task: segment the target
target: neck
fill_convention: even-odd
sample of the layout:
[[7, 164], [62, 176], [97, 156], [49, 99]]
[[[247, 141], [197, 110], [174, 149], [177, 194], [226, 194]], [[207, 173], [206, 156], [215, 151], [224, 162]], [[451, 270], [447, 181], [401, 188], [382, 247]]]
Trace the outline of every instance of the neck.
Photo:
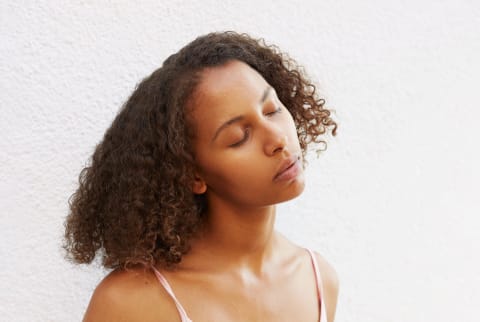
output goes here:
[[227, 267], [241, 267], [260, 272], [263, 270], [264, 265], [272, 256], [274, 246], [276, 239], [274, 231], [275, 213], [275, 206], [271, 206], [256, 208], [238, 208], [230, 206], [211, 205], [206, 216], [206, 223], [203, 233], [195, 242], [192, 247], [192, 253], [196, 253], [202, 257], [204, 261]]

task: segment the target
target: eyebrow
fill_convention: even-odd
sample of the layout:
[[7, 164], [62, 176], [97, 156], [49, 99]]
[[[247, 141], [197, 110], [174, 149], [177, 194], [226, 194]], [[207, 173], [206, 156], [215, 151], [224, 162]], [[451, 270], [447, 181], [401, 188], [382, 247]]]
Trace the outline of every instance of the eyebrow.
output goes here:
[[269, 94], [272, 89], [271, 85], [270, 87], [269, 85], [265, 90], [260, 101], [261, 104], [263, 104], [268, 96]]
[[[244, 119], [244, 116], [239, 115], [227, 121], [220, 126], [216, 131], [211, 141], [213, 142], [218, 136], [221, 131], [227, 127], [231, 125]], [[263, 104], [267, 98], [272, 88], [271, 86], [268, 86], [265, 90], [260, 100], [260, 104]]]

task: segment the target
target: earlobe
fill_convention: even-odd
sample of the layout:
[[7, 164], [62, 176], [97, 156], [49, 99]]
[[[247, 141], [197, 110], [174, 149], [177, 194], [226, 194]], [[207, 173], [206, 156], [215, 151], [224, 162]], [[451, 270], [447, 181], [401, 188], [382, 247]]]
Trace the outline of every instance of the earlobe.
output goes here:
[[193, 190], [194, 194], [198, 194], [199, 195], [205, 193], [207, 189], [207, 186], [204, 180], [197, 175], [195, 175], [195, 177], [193, 185]]

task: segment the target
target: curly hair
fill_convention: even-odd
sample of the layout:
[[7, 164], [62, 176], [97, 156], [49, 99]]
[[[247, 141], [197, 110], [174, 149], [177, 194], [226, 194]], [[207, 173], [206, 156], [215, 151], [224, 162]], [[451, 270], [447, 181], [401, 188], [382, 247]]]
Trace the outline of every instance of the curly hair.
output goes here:
[[194, 156], [189, 147], [193, 129], [189, 122], [187, 105], [196, 87], [201, 80], [201, 73], [203, 69], [222, 65], [232, 60], [242, 61], [257, 71], [276, 91], [279, 98], [293, 116], [304, 157], [309, 143], [325, 143], [322, 136], [329, 131], [335, 136], [337, 125], [330, 116], [330, 110], [324, 108], [325, 100], [317, 97], [316, 89], [296, 62], [275, 46], [265, 44], [263, 39], [253, 39], [249, 35], [233, 32], [209, 33], [199, 37], [165, 60], [161, 67], [139, 83], [133, 93], [122, 107], [101, 141], [96, 147], [87, 167], [82, 170], [79, 176], [79, 187], [69, 200], [70, 211], [66, 219], [64, 247], [68, 258], [78, 263], [90, 263], [98, 253], [102, 258], [102, 264], [107, 268], [127, 267], [138, 264], [145, 266], [158, 265], [168, 268], [174, 267], [189, 250], [189, 243], [202, 226], [206, 202], [203, 196], [195, 195], [191, 189], [194, 178]]

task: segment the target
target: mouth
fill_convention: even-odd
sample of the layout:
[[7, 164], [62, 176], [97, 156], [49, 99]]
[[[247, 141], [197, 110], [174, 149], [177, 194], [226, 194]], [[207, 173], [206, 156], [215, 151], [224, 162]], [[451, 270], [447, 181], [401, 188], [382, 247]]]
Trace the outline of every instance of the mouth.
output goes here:
[[300, 163], [300, 157], [295, 155], [285, 160], [281, 163], [280, 169], [276, 174], [273, 179], [275, 181], [280, 181], [289, 180], [294, 178], [299, 174], [301, 170]]

